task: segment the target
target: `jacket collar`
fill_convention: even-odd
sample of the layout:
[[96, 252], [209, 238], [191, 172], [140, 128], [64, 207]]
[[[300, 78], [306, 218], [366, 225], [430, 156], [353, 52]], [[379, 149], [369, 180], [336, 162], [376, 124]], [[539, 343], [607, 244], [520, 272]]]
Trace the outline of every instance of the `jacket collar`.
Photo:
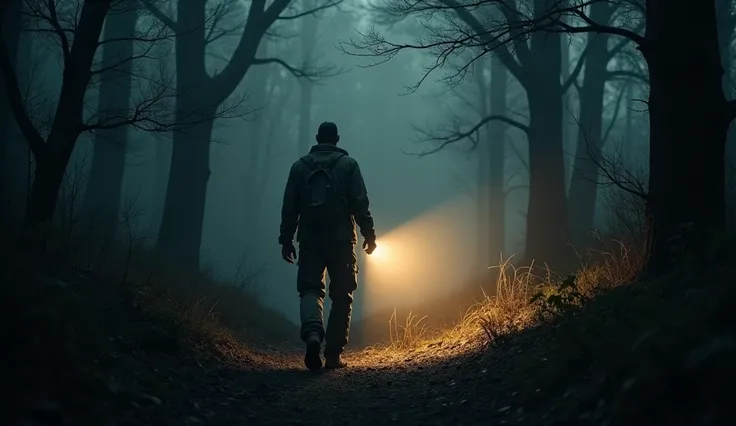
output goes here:
[[312, 146], [309, 153], [322, 152], [339, 152], [343, 154], [348, 155], [347, 151], [332, 144], [321, 143], [323, 144], [317, 144]]

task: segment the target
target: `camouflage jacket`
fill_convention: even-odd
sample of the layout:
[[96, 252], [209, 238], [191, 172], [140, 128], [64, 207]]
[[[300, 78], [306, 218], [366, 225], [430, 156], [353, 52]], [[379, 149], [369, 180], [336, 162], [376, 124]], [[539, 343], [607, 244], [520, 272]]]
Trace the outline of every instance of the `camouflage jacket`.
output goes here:
[[291, 243], [296, 231], [298, 243], [313, 245], [351, 243], [357, 243], [356, 223], [360, 228], [361, 234], [368, 240], [375, 239], [374, 221], [369, 210], [369, 201], [363, 177], [356, 160], [349, 156], [347, 152], [335, 145], [325, 144], [317, 144], [312, 147], [308, 155], [316, 162], [326, 162], [333, 156], [339, 153], [344, 155], [335, 162], [333, 169], [338, 179], [341, 193], [346, 201], [347, 209], [344, 220], [336, 222], [331, 235], [298, 226], [303, 185], [311, 170], [308, 164], [300, 159], [295, 162], [291, 167], [286, 186], [282, 205], [279, 244]]

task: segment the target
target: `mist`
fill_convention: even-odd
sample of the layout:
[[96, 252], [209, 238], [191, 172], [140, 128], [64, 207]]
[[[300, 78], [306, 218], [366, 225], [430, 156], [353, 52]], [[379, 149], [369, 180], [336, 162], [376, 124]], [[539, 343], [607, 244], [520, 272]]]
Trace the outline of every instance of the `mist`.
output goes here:
[[0, 311], [9, 314], [2, 335], [11, 424], [297, 424], [344, 425], [398, 422], [405, 424], [733, 424], [734, 335], [736, 232], [736, 79], [736, 2], [673, 0], [111, 0], [4, 0], [0, 10]]
[[[459, 52], [448, 67], [434, 69], [436, 59], [429, 50], [407, 48], [387, 62], [358, 48], [355, 40], [379, 28], [384, 39], [409, 43], [422, 31], [411, 21], [382, 26], [380, 15], [366, 3], [327, 8], [300, 20], [276, 25], [277, 32], [263, 34], [255, 56], [277, 60], [252, 61], [240, 81], [227, 81], [233, 92], [219, 99], [208, 148], [197, 148], [209, 156], [207, 168], [200, 171], [207, 186], [200, 233], [175, 243], [178, 234], [162, 234], [171, 196], [172, 156], [172, 135], [185, 141], [199, 131], [196, 124], [151, 129], [137, 125], [127, 128], [127, 141], [102, 145], [105, 134], [82, 133], [73, 151], [61, 195], [67, 204], [94, 206], [90, 184], [104, 178], [104, 173], [90, 177], [94, 156], [116, 149], [125, 149], [119, 208], [127, 211], [125, 221], [139, 244], [169, 252], [185, 245], [198, 244], [198, 251], [183, 255], [216, 280], [236, 282], [295, 323], [299, 321], [295, 266], [281, 262], [277, 238], [284, 187], [290, 166], [315, 143], [314, 136], [321, 121], [336, 122], [341, 136], [340, 146], [361, 163], [376, 225], [380, 255], [371, 260], [360, 253], [359, 293], [353, 318], [357, 321], [376, 312], [436, 301], [479, 283], [493, 266], [523, 253], [526, 245], [529, 154], [524, 129], [513, 124], [527, 119], [528, 102], [519, 81], [499, 73], [485, 58], [468, 64], [469, 54]], [[160, 36], [133, 46], [140, 59], [133, 64], [140, 80], [158, 76], [167, 89], [183, 78], [176, 74], [178, 44], [155, 14], [142, 10], [138, 11], [137, 32]], [[630, 107], [637, 89], [620, 89], [611, 81], [605, 88], [604, 119], [610, 122], [607, 140], [628, 140], [626, 164], [643, 165], [647, 158], [633, 146], [647, 135], [633, 133], [647, 125], [640, 115], [633, 118]], [[62, 65], [51, 54], [57, 45], [25, 33], [20, 43], [34, 54], [19, 59], [21, 68], [34, 70], [28, 86], [50, 100], [60, 93]], [[567, 93], [563, 110], [563, 159], [566, 191], [570, 191], [576, 155], [576, 94]], [[237, 34], [225, 34], [206, 45], [203, 67], [210, 77], [227, 71], [237, 45]], [[585, 47], [584, 37], [570, 37], [564, 73], [569, 73]], [[599, 191], [594, 203], [599, 207], [589, 228], [610, 226], [610, 217], [603, 213], [606, 191]], [[245, 4], [233, 2], [217, 16], [226, 24], [236, 21]], [[163, 91], [155, 103], [163, 111], [171, 111], [177, 92]], [[477, 127], [476, 123], [495, 111], [510, 118], [506, 123]], [[503, 102], [480, 95], [498, 81], [503, 85]], [[172, 215], [190, 211], [189, 202], [195, 195], [183, 193]], [[90, 107], [99, 102], [102, 88], [95, 85], [85, 96]], [[174, 16], [175, 7], [164, 3], [156, 11]], [[81, 207], [66, 206], [70, 224]], [[168, 112], [161, 112], [156, 120], [177, 120]], [[494, 138], [493, 149], [478, 140]], [[618, 152], [613, 141], [603, 151]]]

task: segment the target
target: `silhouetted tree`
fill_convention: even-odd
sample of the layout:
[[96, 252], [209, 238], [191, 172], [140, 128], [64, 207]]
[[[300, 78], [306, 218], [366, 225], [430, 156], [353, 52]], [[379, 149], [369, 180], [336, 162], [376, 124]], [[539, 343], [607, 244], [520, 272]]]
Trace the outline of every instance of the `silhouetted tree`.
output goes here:
[[[616, 40], [615, 44], [611, 42], [611, 35], [603, 33], [588, 33], [585, 49], [585, 61], [581, 84], [579, 88], [579, 114], [577, 120], [577, 130], [578, 134], [568, 197], [570, 210], [570, 224], [573, 242], [585, 246], [585, 236], [594, 229], [595, 210], [599, 184], [598, 158], [600, 158], [605, 142], [603, 123], [604, 113], [604, 101], [607, 83], [615, 74], [608, 69], [611, 60], [629, 44], [628, 39]], [[590, 5], [589, 17], [596, 22], [610, 24], [619, 5], [611, 3], [597, 2]]]
[[[716, 0], [718, 33], [721, 58], [725, 71], [723, 81], [723, 89], [727, 98], [733, 98], [735, 94], [734, 63], [734, 32], [736, 28], [736, 5], [733, 0]], [[726, 190], [728, 213], [729, 229], [733, 232], [736, 228], [736, 131], [732, 125], [729, 129], [726, 146], [726, 179], [727, 185]]]
[[[4, 205], [0, 216], [14, 220], [20, 219], [24, 213], [28, 192], [27, 184], [29, 156], [27, 145], [23, 140], [16, 123], [6, 90], [4, 85], [0, 84], [0, 200]], [[5, 44], [11, 65], [18, 75], [18, 79], [21, 87], [27, 87], [31, 73], [29, 69], [32, 47], [29, 37], [22, 37], [21, 12], [23, 5], [23, 0], [9, 0], [3, 4], [2, 38]]]
[[[519, 67], [520, 62], [509, 62], [504, 40], [519, 40], [514, 44], [516, 54], [522, 62], [529, 59], [529, 48], [544, 42], [558, 33], [605, 33], [627, 38], [641, 51], [648, 66], [650, 87], [649, 99], [650, 129], [649, 181], [647, 198], [649, 270], [655, 271], [670, 267], [677, 255], [700, 247], [709, 240], [708, 236], [723, 232], [725, 224], [725, 149], [727, 128], [736, 114], [736, 102], [726, 100], [722, 88], [723, 69], [717, 33], [715, 0], [695, 4], [686, 0], [647, 0], [643, 2], [631, 1], [628, 6], [632, 13], [644, 16], [647, 25], [643, 36], [620, 22], [610, 24], [597, 22], [588, 15], [588, 6], [598, 1], [575, 1], [568, 5], [553, 1], [535, 0], [531, 16], [525, 17], [508, 2], [487, 1], [472, 2], [476, 9], [483, 4], [499, 4], [511, 26], [506, 26], [507, 32], [494, 33], [478, 19], [464, 19], [474, 31], [474, 35], [460, 32], [464, 38], [436, 42], [431, 47], [437, 48], [475, 43], [480, 38], [487, 49], [500, 51], [510, 72], [525, 86], [540, 88], [546, 73], [539, 75]], [[530, 173], [540, 176], [550, 163], [539, 158], [558, 157], [550, 148], [534, 147], [533, 112], [542, 99], [531, 94], [529, 98], [530, 118]], [[435, 1], [418, 2], [417, 8], [451, 9], [459, 14], [470, 14], [460, 1], [442, 0], [440, 5]], [[530, 194], [528, 234], [535, 233], [533, 213], [538, 208], [559, 218], [558, 208], [554, 204], [541, 206], [534, 204], [535, 196]], [[410, 46], [387, 45], [379, 36], [363, 46], [385, 55]], [[557, 75], [557, 61], [545, 46], [536, 68]], [[561, 249], [559, 239], [547, 239], [542, 245], [550, 250]], [[538, 130], [557, 129], [555, 122], [540, 120]], [[526, 247], [534, 253], [534, 247], [529, 239]], [[535, 191], [535, 180], [532, 176], [530, 192]], [[519, 34], [528, 36], [530, 43], [526, 43], [526, 37], [512, 37]], [[529, 81], [531, 75], [539, 78]], [[543, 183], [537, 189], [547, 188]]]
[[686, 0], [647, 0], [643, 3], [646, 20], [646, 29], [643, 37], [630, 30], [597, 22], [586, 14], [584, 8], [576, 7], [569, 13], [578, 18], [579, 25], [564, 25], [563, 30], [571, 32], [593, 32], [614, 34], [628, 38], [640, 49], [648, 65], [650, 88], [648, 105], [650, 120], [650, 148], [647, 211], [649, 260], [647, 266], [649, 271], [661, 271], [671, 267], [680, 255], [699, 249], [710, 241], [709, 237], [723, 233], [725, 225], [725, 146], [729, 124], [736, 115], [736, 102], [726, 100], [722, 89], [723, 68], [718, 37], [715, 1], [701, 2], [696, 5]]
[[[298, 76], [309, 77], [311, 72], [291, 66], [281, 59], [256, 57], [259, 44], [264, 36], [278, 20], [293, 19], [308, 15], [314, 11], [299, 12], [281, 16], [293, 0], [275, 0], [266, 5], [266, 0], [252, 0], [247, 6], [248, 12], [244, 27], [229, 28], [218, 25], [222, 16], [221, 11], [231, 7], [247, 7], [235, 2], [226, 0], [215, 7], [209, 20], [207, 0], [179, 0], [176, 20], [159, 11], [151, 0], [146, 0], [147, 5], [176, 35], [175, 49], [177, 74], [176, 85], [177, 94], [176, 115], [178, 120], [188, 120], [194, 118], [200, 124], [174, 131], [171, 163], [162, 220], [157, 242], [158, 252], [175, 262], [193, 268], [198, 268], [208, 179], [210, 174], [210, 143], [215, 117], [233, 106], [224, 104], [233, 93], [253, 65], [279, 63]], [[240, 37], [229, 61], [222, 69], [210, 74], [206, 68], [207, 46], [214, 39], [238, 33]], [[318, 9], [337, 4], [341, 0], [324, 0]]]
[[479, 56], [493, 50], [508, 71], [526, 90], [530, 121], [526, 124], [504, 115], [491, 115], [483, 119], [476, 130], [486, 122], [501, 121], [520, 129], [527, 134], [529, 145], [529, 196], [525, 256], [528, 261], [537, 260], [559, 265], [568, 262], [571, 252], [567, 244], [568, 216], [562, 141], [563, 94], [567, 91], [581, 69], [582, 64], [576, 66], [567, 81], [561, 81], [562, 63], [561, 38], [559, 33], [530, 32], [525, 27], [548, 16], [554, 4], [547, 0], [530, 0], [531, 16], [525, 16], [523, 10], [516, 7], [515, 2], [504, 2], [501, 8], [496, 0], [465, 2], [453, 0], [432, 0], [417, 2], [402, 0], [387, 0], [380, 9], [384, 14], [407, 17], [443, 17], [445, 26], [436, 21], [427, 23], [428, 35], [414, 44], [397, 44], [388, 41], [376, 32], [369, 33], [361, 43], [355, 43], [354, 47], [369, 50], [372, 54], [390, 57], [404, 49], [414, 48], [432, 50], [437, 58], [430, 70], [441, 67], [450, 57], [468, 48], [480, 48]]
[[[35, 161], [35, 172], [26, 217], [26, 225], [33, 226], [50, 222], [53, 217], [65, 170], [80, 134], [93, 131], [131, 125], [144, 129], [156, 131], [170, 126], [167, 112], [159, 108], [159, 101], [166, 98], [169, 93], [166, 82], [145, 76], [140, 79], [141, 95], [134, 105], [124, 111], [97, 113], [89, 117], [85, 115], [90, 86], [105, 73], [111, 71], [110, 66], [96, 66], [95, 59], [98, 48], [107, 42], [99, 39], [107, 13], [135, 6], [135, 2], [123, 0], [113, 1], [80, 1], [75, 5], [65, 4], [63, 9], [57, 9], [56, 2], [43, 2], [27, 1], [21, 22], [23, 30], [51, 35], [60, 49], [63, 71], [61, 88], [55, 110], [48, 130], [34, 122], [34, 118], [27, 111], [10, 54], [4, 41], [0, 45], [0, 67], [11, 107], [18, 125], [29, 145]], [[156, 40], [154, 33], [146, 36], [146, 41]], [[136, 58], [120, 58], [118, 65]]]

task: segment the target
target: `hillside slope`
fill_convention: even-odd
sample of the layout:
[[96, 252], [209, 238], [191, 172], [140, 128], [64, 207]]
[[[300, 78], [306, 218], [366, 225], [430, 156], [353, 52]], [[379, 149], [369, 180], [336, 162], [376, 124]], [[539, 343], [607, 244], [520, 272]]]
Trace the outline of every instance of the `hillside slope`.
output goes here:
[[348, 353], [349, 369], [313, 374], [302, 369], [299, 347], [270, 344], [263, 340], [241, 341], [225, 331], [203, 334], [143, 308], [129, 289], [101, 282], [90, 274], [71, 271], [54, 278], [5, 273], [4, 313], [11, 313], [2, 332], [6, 360], [2, 374], [13, 425], [178, 425], [309, 424], [332, 425], [389, 423], [416, 424], [503, 424], [717, 425], [736, 424], [732, 404], [736, 379], [736, 293], [732, 276], [736, 269], [729, 252], [713, 264], [679, 270], [657, 280], [623, 286], [601, 293], [578, 309], [488, 343], [483, 333], [449, 333], [442, 338], [401, 349], [378, 349]]

